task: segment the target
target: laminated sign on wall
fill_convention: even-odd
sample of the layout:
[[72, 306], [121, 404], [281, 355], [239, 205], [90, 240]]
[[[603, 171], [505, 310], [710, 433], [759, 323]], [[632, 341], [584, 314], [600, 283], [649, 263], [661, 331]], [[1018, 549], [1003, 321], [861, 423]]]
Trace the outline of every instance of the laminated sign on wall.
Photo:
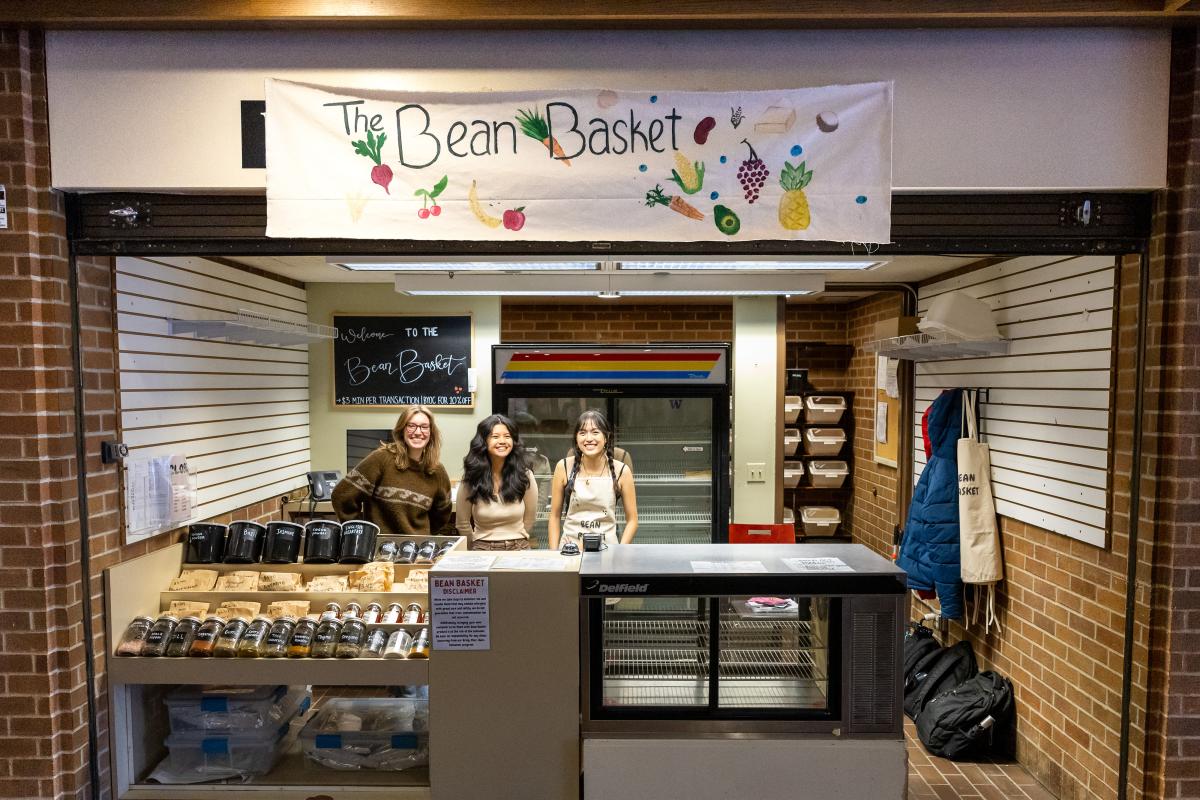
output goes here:
[[721, 92], [577, 90], [558, 92], [455, 94], [341, 90], [268, 79], [266, 93], [268, 236], [438, 240], [649, 241], [813, 240], [882, 243], [890, 241], [892, 83], [888, 82], [788, 90]]

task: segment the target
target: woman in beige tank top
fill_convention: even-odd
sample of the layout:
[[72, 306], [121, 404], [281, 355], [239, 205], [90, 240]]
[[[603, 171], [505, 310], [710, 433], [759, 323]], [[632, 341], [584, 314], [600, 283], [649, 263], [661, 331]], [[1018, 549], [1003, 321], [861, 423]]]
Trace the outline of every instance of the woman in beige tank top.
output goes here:
[[[623, 461], [614, 461], [611, 428], [602, 412], [592, 409], [581, 414], [577, 423], [571, 455], [556, 464], [551, 489], [552, 498], [548, 527], [550, 549], [558, 549], [562, 540], [574, 540], [581, 545], [582, 535], [586, 532], [600, 533], [606, 545], [627, 544], [632, 541], [638, 527], [636, 499], [632, 469]], [[623, 531], [617, 532], [616, 510], [618, 499], [624, 505], [625, 525]]]
[[530, 550], [530, 537], [537, 511], [537, 488], [533, 473], [528, 468], [518, 429], [511, 419], [499, 414], [489, 416], [479, 424], [464, 462], [464, 477], [458, 488], [456, 503], [456, 526], [460, 535], [467, 536], [471, 550]]

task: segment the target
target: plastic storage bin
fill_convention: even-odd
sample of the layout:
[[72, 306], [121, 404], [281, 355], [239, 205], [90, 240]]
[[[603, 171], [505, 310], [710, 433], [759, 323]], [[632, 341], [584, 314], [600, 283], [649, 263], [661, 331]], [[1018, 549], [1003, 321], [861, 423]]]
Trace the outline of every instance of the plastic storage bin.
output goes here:
[[428, 700], [412, 698], [373, 698], [359, 699], [343, 698], [326, 701], [315, 711], [299, 735], [303, 751], [308, 758], [325, 767], [336, 769], [359, 769], [402, 770], [428, 763]]
[[783, 450], [785, 457], [795, 456], [801, 440], [801, 433], [798, 429], [790, 428], [784, 429], [783, 442]]
[[804, 435], [805, 451], [808, 456], [835, 456], [841, 451], [846, 439], [844, 430], [838, 428], [807, 428]]
[[199, 731], [173, 733], [164, 741], [170, 753], [171, 771], [177, 773], [191, 773], [202, 776], [225, 777], [233, 773], [248, 775], [264, 774], [272, 769], [282, 749], [283, 741], [290, 727], [285, 723], [276, 728], [250, 733], [233, 732], [225, 734]]
[[783, 523], [789, 525], [795, 525], [795, 516], [794, 511], [790, 508], [783, 508]]
[[785, 461], [783, 465], [783, 482], [786, 487], [791, 488], [797, 487], [804, 474], [804, 462], [800, 461]]
[[797, 422], [803, 407], [802, 397], [796, 395], [786, 395], [784, 399], [784, 421], [788, 424], [792, 424]]
[[205, 690], [199, 687], [183, 686], [169, 693], [165, 698], [171, 730], [175, 733], [213, 732], [247, 734], [272, 730], [308, 708], [311, 700], [307, 687], [268, 686], [248, 687], [221, 687], [216, 690]]
[[810, 425], [828, 425], [837, 424], [846, 409], [846, 402], [843, 397], [832, 395], [810, 395], [805, 398], [805, 422]]
[[849, 472], [847, 461], [833, 460], [831, 461], [809, 461], [808, 466], [811, 484], [815, 488], [841, 488]]
[[805, 536], [830, 536], [834, 535], [841, 521], [840, 511], [836, 508], [824, 506], [811, 506], [802, 508], [801, 517]]

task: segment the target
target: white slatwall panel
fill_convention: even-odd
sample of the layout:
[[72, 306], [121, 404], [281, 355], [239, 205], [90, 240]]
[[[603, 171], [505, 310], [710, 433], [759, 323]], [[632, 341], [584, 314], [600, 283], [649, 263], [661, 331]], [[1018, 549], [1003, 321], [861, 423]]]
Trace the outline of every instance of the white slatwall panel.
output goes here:
[[244, 308], [269, 313], [298, 322], [307, 322], [306, 290], [200, 258], [117, 259], [118, 338], [123, 438], [133, 457], [184, 453], [198, 479], [197, 520], [212, 517], [302, 486], [309, 467], [308, 351], [306, 346], [283, 347], [170, 335], [167, 319], [222, 319]]
[[1115, 265], [1112, 257], [1036, 257], [1016, 258], [920, 288], [917, 313], [923, 315], [934, 297], [949, 291], [962, 291], [989, 304], [1002, 334], [1012, 341], [1008, 355], [917, 363], [915, 370], [915, 477], [919, 476], [925, 462], [920, 430], [921, 416], [943, 388], [989, 388], [989, 401], [981, 404], [981, 424], [992, 452], [993, 484], [998, 513], [1098, 546], [1106, 545], [1113, 344]]

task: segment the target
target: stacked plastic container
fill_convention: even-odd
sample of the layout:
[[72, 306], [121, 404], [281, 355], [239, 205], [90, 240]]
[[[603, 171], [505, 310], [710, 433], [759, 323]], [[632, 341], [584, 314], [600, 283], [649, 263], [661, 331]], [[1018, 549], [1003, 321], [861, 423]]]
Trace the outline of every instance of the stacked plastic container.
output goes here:
[[290, 723], [312, 705], [308, 686], [214, 687], [181, 686], [165, 697], [171, 732], [165, 742], [170, 752], [168, 770], [181, 782], [265, 774], [271, 770], [286, 744]]
[[306, 757], [320, 766], [342, 770], [364, 769], [398, 771], [428, 764], [428, 700], [416, 698], [339, 698], [323, 702], [314, 712], [300, 733], [300, 740]]
[[[804, 455], [809, 458], [806, 465], [809, 486], [813, 488], [841, 488], [849, 472], [847, 461], [836, 459], [846, 445], [846, 432], [839, 424], [846, 410], [846, 402], [843, 396], [814, 394], [803, 397], [804, 426], [802, 440]], [[798, 510], [805, 537], [836, 535], [841, 522], [841, 512], [837, 507], [828, 505], [805, 505]], [[785, 463], [785, 482], [787, 475]]]

